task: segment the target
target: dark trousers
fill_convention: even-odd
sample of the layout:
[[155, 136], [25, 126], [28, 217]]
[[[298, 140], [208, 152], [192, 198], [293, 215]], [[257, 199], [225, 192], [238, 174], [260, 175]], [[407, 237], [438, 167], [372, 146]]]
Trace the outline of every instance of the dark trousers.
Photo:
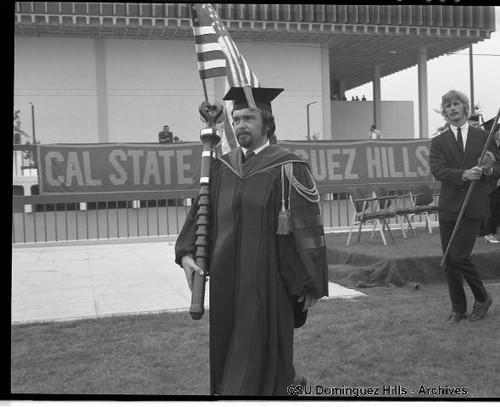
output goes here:
[[485, 235], [492, 234], [496, 234], [497, 227], [500, 227], [500, 187], [497, 187], [489, 196], [490, 201], [490, 205], [491, 217], [486, 220], [485, 227]]
[[[466, 297], [463, 285], [463, 279], [465, 279], [470, 287], [476, 301], [483, 302], [487, 299], [487, 293], [476, 269], [475, 265], [472, 261], [471, 255], [476, 239], [479, 228], [483, 220], [479, 219], [471, 219], [463, 218], [453, 242], [448, 255], [445, 261], [445, 275], [447, 280], [452, 306], [452, 311], [461, 313], [466, 312], [467, 306]], [[452, 220], [440, 219], [439, 221], [442, 249], [444, 254], [447, 247], [457, 220]]]

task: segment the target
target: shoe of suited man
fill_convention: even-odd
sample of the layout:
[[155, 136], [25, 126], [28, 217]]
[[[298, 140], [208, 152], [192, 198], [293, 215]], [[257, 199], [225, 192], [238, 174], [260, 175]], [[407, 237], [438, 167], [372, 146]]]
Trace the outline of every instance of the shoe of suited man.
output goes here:
[[500, 243], [500, 241], [495, 235], [491, 234], [484, 236], [485, 241], [491, 243]]
[[445, 324], [457, 324], [461, 322], [463, 320], [467, 318], [467, 314], [465, 313], [456, 312], [452, 312], [448, 318], [445, 322]]
[[487, 299], [483, 302], [475, 301], [474, 307], [472, 312], [469, 318], [470, 321], [477, 321], [485, 317], [492, 303], [492, 299], [490, 295], [491, 294], [487, 294]]

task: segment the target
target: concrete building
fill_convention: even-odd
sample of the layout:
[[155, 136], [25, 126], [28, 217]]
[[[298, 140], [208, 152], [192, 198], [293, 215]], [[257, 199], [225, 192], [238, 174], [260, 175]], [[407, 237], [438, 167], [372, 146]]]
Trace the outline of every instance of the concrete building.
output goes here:
[[[460, 49], [490, 37], [495, 25], [493, 7], [483, 6], [405, 5], [215, 4], [214, 6], [240, 50], [264, 86], [286, 88], [274, 104], [278, 139], [305, 140], [308, 132], [325, 140], [366, 138], [369, 126], [373, 123], [382, 128], [386, 138], [429, 137], [424, 130], [418, 135], [413, 134], [413, 109], [418, 109], [419, 129], [427, 129], [428, 111], [426, 61]], [[175, 135], [185, 141], [197, 141], [202, 124], [197, 110], [204, 97], [197, 67], [188, 3], [95, 3], [73, 2], [16, 2], [15, 7], [14, 70], [14, 108], [20, 111], [25, 129], [31, 129], [30, 102], [36, 107], [36, 136], [41, 143], [158, 142], [158, 133], [167, 124]], [[380, 101], [380, 78], [418, 64], [419, 107], [410, 102]], [[374, 101], [341, 101], [345, 91], [373, 81]], [[224, 92], [224, 79], [207, 80], [207, 88], [210, 101], [220, 100]]]

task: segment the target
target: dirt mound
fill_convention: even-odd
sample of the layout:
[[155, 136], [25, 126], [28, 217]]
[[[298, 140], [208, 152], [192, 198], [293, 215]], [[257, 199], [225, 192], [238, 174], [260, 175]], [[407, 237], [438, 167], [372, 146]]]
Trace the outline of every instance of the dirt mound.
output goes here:
[[[344, 234], [327, 234], [327, 248], [330, 280], [350, 288], [357, 288], [388, 285], [401, 286], [411, 283], [420, 284], [441, 283], [445, 281], [444, 272], [440, 265], [442, 256], [438, 230], [434, 234], [421, 233], [406, 239], [400, 238], [384, 247], [380, 240], [372, 239], [368, 236], [363, 236], [361, 242], [356, 242], [348, 246], [344, 245], [348, 236]], [[500, 249], [494, 245], [478, 240], [472, 256], [478, 268], [481, 277], [485, 279], [500, 278]]]

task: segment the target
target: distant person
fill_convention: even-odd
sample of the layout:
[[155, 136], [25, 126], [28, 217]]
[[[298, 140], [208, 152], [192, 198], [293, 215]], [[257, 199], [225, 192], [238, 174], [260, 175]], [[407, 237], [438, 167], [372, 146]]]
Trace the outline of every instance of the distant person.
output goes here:
[[364, 101], [366, 101], [367, 100], [365, 95], [363, 95], [361, 100]]
[[480, 125], [480, 115], [476, 114], [472, 114], [468, 119], [469, 125], [473, 127], [479, 127]]
[[169, 126], [167, 125], [166, 124], [163, 128], [163, 131], [159, 132], [158, 136], [160, 144], [161, 143], [172, 143], [174, 140], [173, 133], [169, 130]]
[[[490, 205], [491, 217], [487, 219], [485, 223], [484, 236], [485, 241], [492, 243], [500, 243], [500, 179], [498, 179], [495, 184], [492, 191], [489, 196], [490, 201]], [[494, 132], [493, 137], [494, 142], [500, 152], [500, 124], [497, 124]]]
[[[463, 206], [471, 181], [475, 181], [475, 185], [445, 260], [444, 270], [451, 302], [452, 311], [445, 323], [456, 324], [467, 318], [471, 321], [477, 321], [485, 317], [492, 303], [492, 298], [485, 288], [471, 257], [480, 225], [484, 219], [490, 217], [489, 193], [491, 189], [488, 178], [497, 179], [500, 175], [499, 156], [495, 157], [496, 147], [493, 143], [489, 144], [483, 167], [477, 164], [489, 134], [483, 130], [470, 126], [467, 120], [470, 112], [469, 100], [462, 92], [451, 90], [442, 96], [441, 113], [450, 126], [447, 130], [434, 137], [431, 142], [430, 153], [430, 168], [435, 179], [441, 182], [438, 208], [440, 236], [443, 253], [445, 253], [456, 225], [458, 216]], [[463, 285], [464, 278], [470, 287], [475, 300], [471, 315], [467, 315], [467, 300]]]
[[370, 127], [369, 137], [367, 138], [374, 140], [383, 138], [382, 132], [379, 129], [378, 130], [374, 124]]

